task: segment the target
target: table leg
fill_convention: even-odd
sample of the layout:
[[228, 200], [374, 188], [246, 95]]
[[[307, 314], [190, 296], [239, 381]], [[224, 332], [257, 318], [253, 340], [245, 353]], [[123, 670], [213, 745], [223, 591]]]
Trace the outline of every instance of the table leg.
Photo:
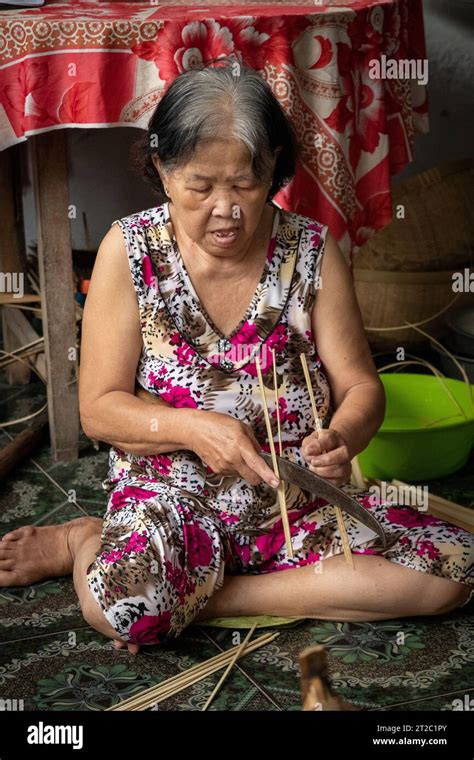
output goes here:
[[70, 460], [78, 457], [79, 415], [77, 371], [77, 352], [72, 255], [69, 214], [69, 200], [66, 135], [64, 130], [54, 130], [31, 138], [31, 152], [37, 223], [38, 259], [43, 315], [43, 329], [47, 370], [47, 392], [51, 446], [54, 460]]

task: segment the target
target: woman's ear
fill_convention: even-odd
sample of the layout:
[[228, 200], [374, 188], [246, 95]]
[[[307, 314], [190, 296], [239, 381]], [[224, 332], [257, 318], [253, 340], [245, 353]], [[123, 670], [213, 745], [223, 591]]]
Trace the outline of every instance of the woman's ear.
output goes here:
[[160, 161], [157, 155], [158, 154], [152, 154], [152, 160], [156, 170], [160, 177], [163, 187], [163, 188], [167, 187], [167, 178], [164, 173], [162, 169]]
[[160, 161], [157, 154], [156, 153], [151, 155], [152, 161], [159, 175], [161, 176], [161, 166]]

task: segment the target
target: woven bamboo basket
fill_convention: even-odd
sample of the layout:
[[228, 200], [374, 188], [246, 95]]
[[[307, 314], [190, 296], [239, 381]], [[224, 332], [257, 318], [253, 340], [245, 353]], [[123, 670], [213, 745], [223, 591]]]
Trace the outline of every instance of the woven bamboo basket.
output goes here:
[[[446, 313], [472, 302], [473, 293], [462, 293], [457, 299], [452, 284], [452, 275], [472, 266], [474, 259], [474, 159], [444, 163], [392, 187], [393, 221], [361, 247], [354, 261], [354, 283], [369, 341], [373, 349], [388, 350], [400, 345], [409, 349], [426, 340], [414, 330], [402, 329], [377, 331], [369, 328], [387, 328], [401, 326], [406, 322], [419, 323], [442, 311], [442, 315], [423, 326], [434, 337], [443, 334]], [[404, 209], [404, 219], [396, 217], [401, 205]]]

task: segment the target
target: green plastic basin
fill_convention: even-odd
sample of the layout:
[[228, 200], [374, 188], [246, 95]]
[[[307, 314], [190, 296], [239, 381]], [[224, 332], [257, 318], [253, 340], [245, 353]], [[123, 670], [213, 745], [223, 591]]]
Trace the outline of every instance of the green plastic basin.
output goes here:
[[[435, 479], [451, 474], [461, 468], [468, 460], [474, 441], [474, 417], [467, 386], [464, 382], [449, 378], [440, 379], [430, 375], [392, 373], [380, 375], [386, 392], [387, 406], [383, 424], [368, 446], [358, 457], [363, 474], [367, 477], [387, 480], [395, 478], [406, 481], [413, 482]], [[466, 419], [455, 402], [465, 411]], [[456, 400], [450, 397], [448, 390]]]

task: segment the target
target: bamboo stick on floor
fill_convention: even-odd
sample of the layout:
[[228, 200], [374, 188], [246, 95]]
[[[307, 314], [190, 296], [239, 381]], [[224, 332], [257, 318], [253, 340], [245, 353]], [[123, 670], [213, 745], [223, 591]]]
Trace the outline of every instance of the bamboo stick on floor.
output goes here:
[[[273, 437], [267, 405], [264, 385], [259, 357], [257, 355], [256, 360], [256, 366], [262, 399], [262, 405], [269, 443], [273, 466], [274, 473], [279, 480], [280, 478]], [[280, 484], [277, 491], [287, 551], [288, 557], [292, 558], [294, 557], [291, 539], [291, 535], [287, 511], [284, 485]]]
[[241, 645], [236, 648], [237, 650], [222, 676], [203, 707], [201, 711], [206, 711], [214, 698], [222, 686], [239, 657], [243, 655], [249, 641], [257, 626], [257, 623], [254, 623]]
[[[300, 358], [310, 399], [314, 421], [315, 428], [317, 437], [318, 437], [323, 428], [318, 414], [311, 380], [305, 354], [301, 352]], [[352, 568], [355, 569], [352, 555], [341, 509], [335, 505], [335, 512], [339, 530], [341, 537], [346, 564], [350, 564]]]
[[[231, 649], [221, 653], [167, 680], [115, 705], [106, 709], [106, 711], [139, 711], [148, 709], [185, 689], [201, 680], [206, 678], [223, 668], [232, 660], [235, 655], [234, 646]], [[248, 644], [244, 652], [239, 655], [238, 659], [275, 640], [281, 634], [277, 632], [264, 634]]]

